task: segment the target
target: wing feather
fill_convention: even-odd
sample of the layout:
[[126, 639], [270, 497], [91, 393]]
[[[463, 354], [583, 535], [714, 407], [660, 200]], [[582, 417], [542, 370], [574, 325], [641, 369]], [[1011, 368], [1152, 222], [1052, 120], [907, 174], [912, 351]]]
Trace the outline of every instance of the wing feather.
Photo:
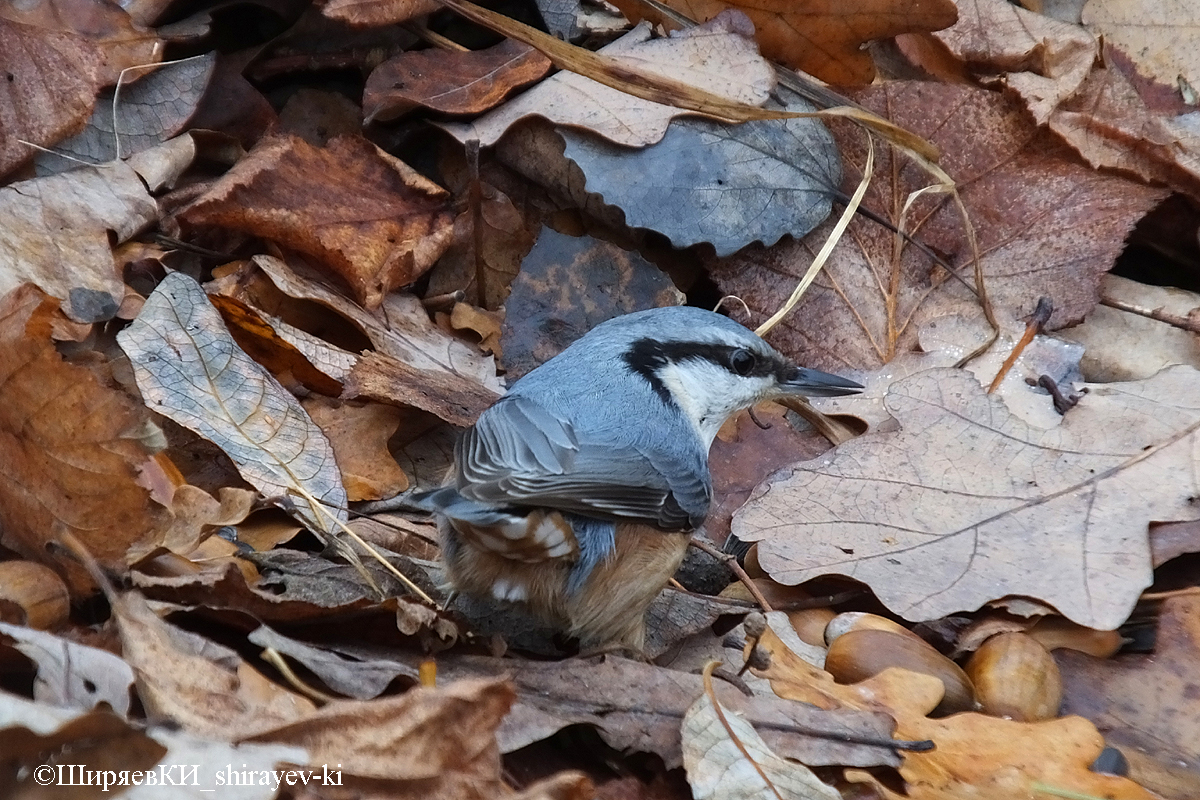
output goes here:
[[707, 512], [712, 495], [707, 470], [673, 462], [669, 455], [650, 453], [617, 437], [589, 435], [527, 397], [509, 395], [487, 411], [459, 441], [456, 450], [459, 492], [472, 499], [499, 504], [545, 507], [606, 518], [643, 520], [667, 529], [682, 529], [699, 526]]

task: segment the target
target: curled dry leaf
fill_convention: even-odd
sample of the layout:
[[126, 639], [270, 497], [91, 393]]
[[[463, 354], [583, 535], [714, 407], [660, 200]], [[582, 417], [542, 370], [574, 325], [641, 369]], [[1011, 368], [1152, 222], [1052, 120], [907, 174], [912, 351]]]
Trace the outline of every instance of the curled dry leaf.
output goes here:
[[361, 137], [339, 136], [320, 149], [294, 137], [266, 138], [203, 196], [179, 214], [187, 224], [223, 226], [273, 240], [286, 247], [311, 256], [339, 275], [351, 288], [359, 302], [369, 308], [378, 308], [387, 292], [413, 281], [434, 263], [449, 243], [453, 222], [446, 192], [403, 163]]
[[281, 260], [270, 256], [256, 256], [252, 262], [268, 274], [279, 290], [292, 297], [312, 300], [340, 314], [361, 330], [378, 350], [359, 359], [344, 378], [347, 386], [342, 399], [361, 398], [412, 406], [432, 413], [443, 419], [459, 425], [471, 424], [481, 411], [491, 405], [503, 390], [503, 384], [496, 374], [495, 359], [432, 324], [419, 300], [413, 296], [393, 293], [386, 297], [381, 308], [373, 312], [367, 311], [316, 281], [302, 275]]
[[103, 385], [88, 369], [64, 362], [51, 339], [52, 318], [58, 314], [56, 302], [28, 284], [7, 295], [0, 304], [0, 392], [6, 400], [0, 407], [0, 543], [28, 557], [63, 569], [73, 590], [91, 586], [91, 582], [72, 560], [55, 563], [46, 546], [62, 532], [73, 533], [104, 568], [123, 572], [129, 548], [161, 528], [170, 520], [165, 508], [151, 499], [150, 492], [139, 483], [141, 474], [156, 471], [151, 456], [135, 436], [150, 421], [145, 409], [125, 394]]
[[[961, 7], [958, 24], [934, 35], [955, 61], [953, 68], [989, 78], [1001, 71], [1004, 85], [1018, 96], [1038, 124], [1048, 127], [1093, 166], [1117, 169], [1194, 194], [1200, 184], [1200, 130], [1188, 123], [1192, 109], [1179, 101], [1163, 104], [1161, 94], [1175, 91], [1175, 73], [1167, 81], [1172, 87], [1148, 84], [1124, 55], [1112, 46], [1116, 39], [1106, 36], [1103, 49], [1089, 30], [1034, 13], [1002, 0], [977, 0]], [[938, 70], [922, 54], [916, 41], [899, 40], [906, 55], [928, 69]], [[1155, 6], [1165, 15], [1177, 14], [1177, 9]], [[1164, 41], [1156, 32], [1156, 47]], [[1105, 3], [1111, 11], [1120, 4]]]
[[541, 79], [551, 69], [551, 62], [535, 48], [506, 38], [499, 44], [485, 50], [458, 52], [434, 48], [405, 52], [382, 63], [370, 74], [364, 87], [363, 104], [364, 123], [391, 120], [419, 107], [450, 114], [481, 114], [501, 102], [505, 96], [515, 89]]
[[[149, 406], [221, 447], [230, 456], [245, 479], [268, 497], [293, 497], [299, 516], [315, 531], [334, 532], [331, 517], [346, 520], [346, 496], [330, 443], [297, 402], [271, 375], [239, 349], [198, 283], [181, 273], [170, 273], [150, 296], [134, 324], [118, 334], [118, 342], [131, 361], [142, 396]], [[302, 494], [309, 494], [324, 505], [328, 517], [311, 509]]]
[[[681, 730], [685, 769], [696, 800], [750, 800], [770, 796], [796, 798], [800, 800], [839, 800], [842, 796], [837, 790], [821, 781], [804, 765], [786, 760], [771, 750], [748, 721], [725, 709], [706, 690], [685, 714]], [[711, 676], [707, 669], [705, 675], [707, 689], [712, 689]]]
[[[300, 745], [308, 751], [312, 763], [338, 764], [351, 786], [357, 778], [367, 779], [373, 793], [380, 791], [381, 781], [388, 787], [387, 796], [405, 800], [436, 798], [459, 798], [477, 800], [513, 795], [504, 780], [495, 731], [514, 700], [513, 688], [504, 679], [461, 680], [434, 688], [416, 687], [402, 695], [368, 702], [335, 701], [301, 720], [252, 736], [248, 741]], [[533, 786], [519, 796], [533, 800], [583, 800], [594, 795], [590, 781], [580, 773], [564, 772]]]
[[[938, 30], [954, 24], [957, 12], [953, 0], [862, 0], [851, 5], [841, 5], [820, 0], [730, 0], [670, 0], [669, 5], [694, 20], [708, 20], [725, 9], [734, 8], [747, 13], [757, 30], [756, 36], [766, 57], [815, 76], [828, 83], [838, 85], [862, 85], [870, 83], [876, 74], [872, 58], [863, 48], [865, 43], [909, 32]], [[629, 0], [616, 0], [615, 4], [628, 17], [636, 21], [648, 16], [645, 5]]]
[[247, 736], [308, 715], [315, 709], [311, 701], [275, 685], [243, 661], [235, 652], [196, 635], [170, 625], [157, 617], [139, 593], [110, 597], [113, 614], [120, 632], [123, 657], [134, 670], [138, 695], [150, 720], [160, 723], [173, 723], [196, 735], [217, 740], [227, 740], [233, 730]]
[[0, 293], [6, 293], [27, 280], [46, 292], [65, 301], [64, 311], [75, 321], [88, 323], [110, 319], [116, 314], [124, 296], [124, 286], [113, 266], [113, 253], [109, 242], [110, 230], [121, 243], [158, 218], [157, 206], [134, 170], [123, 162], [81, 167], [67, 174], [15, 183], [0, 189], [0, 214], [6, 221], [0, 228]]
[[355, 355], [270, 316], [233, 297], [217, 294], [208, 294], [209, 300], [218, 310], [238, 345], [257, 362], [275, 374], [300, 383], [307, 388], [324, 395], [336, 397], [341, 393], [343, 382], [358, 359]]
[[[770, 65], [759, 55], [752, 37], [752, 27], [744, 16], [730, 14], [670, 38], [652, 40], [649, 25], [641, 25], [598, 52], [619, 60], [624, 59], [645, 70], [692, 84], [722, 96], [752, 105], [763, 105], [776, 83]], [[690, 112], [640, 99], [603, 85], [574, 72], [562, 71], [469, 125], [446, 125], [442, 126], [462, 142], [477, 139], [483, 147], [495, 144], [509, 127], [526, 116], [537, 115], [558, 124], [583, 128], [622, 146], [639, 147], [661, 140], [673, 118]]]
[[[1166, 192], [1120, 177], [1097, 173], [1076, 162], [1071, 152], [1031, 124], [1017, 104], [993, 92], [961, 86], [892, 81], [856, 95], [861, 104], [935, 143], [944, 153], [941, 164], [956, 183], [977, 232], [987, 290], [999, 315], [1022, 318], [1030, 314], [1041, 296], [1052, 298], [1051, 330], [1079, 321], [1097, 303], [1099, 278], [1111, 267], [1132, 227]], [[883, 227], [856, 217], [834, 250], [832, 257], [795, 312], [774, 330], [770, 340], [804, 364], [834, 370], [885, 363], [912, 347], [918, 330], [927, 320], [953, 313], [979, 315], [976, 295], [913, 247], [904, 247], [897, 261], [895, 236]], [[930, 185], [926, 173], [911, 162], [895, 164], [892, 153], [883, 153], [863, 204], [941, 253], [972, 283], [971, 251], [957, 209], [944, 195], [924, 195], [915, 202], [905, 220], [891, 216], [909, 194]], [[785, 241], [767, 250], [755, 248], [711, 267], [721, 291], [745, 298], [758, 322], [780, 306], [829, 234], [829, 222], [800, 241]], [[832, 125], [844, 162], [865, 163], [863, 132], [841, 124]]]
[[1110, 630], [1125, 620], [1141, 592], [1152, 580], [1146, 527], [1149, 521], [1194, 519], [1191, 460], [1200, 428], [1200, 371], [1178, 366], [1145, 381], [1094, 386], [1057, 428], [1040, 429], [1020, 421], [967, 374], [945, 368], [923, 372], [893, 384], [884, 402], [901, 430], [866, 435], [842, 445], [831, 456], [775, 474], [734, 517], [733, 532], [742, 540], [757, 541], [759, 562], [775, 580], [793, 585], [823, 574], [844, 574], [869, 584], [888, 607], [910, 620], [933, 619], [1012, 594], [1042, 599], [1079, 624]]
[[[1001, 70], [1008, 73], [1004, 79], [1005, 85], [1022, 98], [1037, 124], [1042, 125], [1058, 105], [1076, 92], [1091, 70], [1098, 54], [1098, 44], [1093, 36], [1081, 28], [1000, 0], [975, 0], [960, 7], [958, 21], [951, 27], [933, 34], [963, 66], [986, 64], [990, 71]], [[898, 40], [906, 54], [905, 36]]]

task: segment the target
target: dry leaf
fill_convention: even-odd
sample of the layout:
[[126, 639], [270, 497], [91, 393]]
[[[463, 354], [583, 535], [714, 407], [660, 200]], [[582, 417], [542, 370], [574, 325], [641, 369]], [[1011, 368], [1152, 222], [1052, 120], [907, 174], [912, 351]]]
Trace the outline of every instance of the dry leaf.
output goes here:
[[[1144, 379], [1172, 364], [1185, 364], [1200, 368], [1200, 336], [1140, 314], [1124, 311], [1101, 304], [1081, 324], [1060, 332], [1060, 336], [1083, 345], [1085, 350], [1081, 365], [1084, 374], [1089, 381], [1106, 382]], [[1152, 286], [1110, 274], [1103, 277], [1101, 289], [1105, 296], [1136, 307], [1159, 310], [1185, 319], [1200, 306], [1200, 294], [1171, 287]]]
[[101, 93], [86, 127], [81, 133], [56, 143], [53, 153], [39, 153], [35, 161], [40, 174], [57, 173], [75, 169], [81, 162], [94, 164], [127, 157], [159, 145], [182, 132], [195, 113], [211, 81], [216, 65], [216, 53], [210, 53], [203, 56], [165, 65], [153, 70], [140, 70], [140, 79], [128, 85], [123, 84], [118, 99], [114, 102], [115, 89]]
[[506, 38], [499, 44], [483, 50], [459, 52], [436, 49], [407, 51], [381, 64], [368, 76], [363, 95], [364, 124], [376, 121], [389, 121], [417, 108], [426, 108], [448, 114], [480, 114], [499, 104], [513, 90], [541, 79], [549, 72], [552, 63], [533, 47]]
[[[337, 529], [331, 519], [346, 519], [346, 496], [330, 444], [292, 395], [237, 347], [198, 283], [181, 273], [170, 273], [152, 294], [135, 322], [117, 336], [119, 343], [131, 360], [142, 396], [149, 406], [221, 447], [237, 465], [240, 473], [267, 497], [293, 497], [297, 513], [312, 530], [331, 533]], [[312, 496], [324, 506], [325, 515], [311, 508], [301, 492]]]
[[[387, 787], [387, 796], [399, 800], [486, 800], [511, 794], [504, 780], [495, 731], [513, 701], [513, 688], [502, 679], [456, 681], [436, 688], [417, 687], [400, 696], [368, 702], [344, 701], [333, 702], [301, 721], [253, 736], [251, 741], [291, 743], [305, 747], [313, 763], [339, 764], [348, 785], [355, 785], [355, 778], [364, 779], [364, 787]], [[592, 796], [590, 781], [579, 773], [561, 773], [547, 783], [532, 787], [520, 797], [577, 800]]]
[[1170, 598], [1163, 604], [1153, 655], [1123, 655], [1113, 659], [1099, 659], [1072, 651], [1055, 652], [1064, 680], [1064, 710], [1091, 719], [1103, 733], [1107, 743], [1122, 750], [1131, 764], [1130, 777], [1164, 796], [1181, 800], [1200, 796], [1200, 676], [1196, 675], [1200, 658], [1200, 597], [1195, 595]]
[[72, 560], [56, 563], [46, 546], [64, 532], [73, 533], [104, 568], [123, 572], [128, 548], [167, 524], [166, 511], [139, 482], [140, 475], [156, 471], [150, 455], [135, 436], [150, 423], [146, 410], [125, 394], [104, 386], [90, 370], [63, 361], [50, 338], [52, 318], [57, 315], [57, 303], [28, 284], [7, 295], [0, 305], [0, 388], [6, 401], [0, 407], [0, 527], [5, 547], [66, 571], [70, 585], [77, 590], [91, 586], [91, 581]]
[[[617, 208], [623, 225], [661, 232], [678, 248], [709, 242], [720, 257], [727, 256], [756, 241], [771, 245], [786, 235], [803, 236], [827, 218], [841, 175], [841, 163], [831, 135], [819, 118], [753, 120], [736, 125], [700, 119], [673, 120], [663, 139], [634, 152], [584, 132], [563, 128], [556, 131], [565, 142], [564, 158], [574, 163], [583, 174], [585, 185], [580, 188], [573, 169], [564, 186], [553, 185], [542, 176], [554, 174], [545, 164], [517, 169], [568, 197], [591, 212], [600, 203]], [[807, 114], [816, 110], [813, 105], [781, 89], [785, 111]], [[511, 159], [511, 147], [499, 149], [500, 158]]]
[[[694, 20], [704, 21], [729, 8], [736, 8], [749, 16], [757, 30], [756, 36], [766, 57], [815, 76], [827, 83], [838, 85], [862, 85], [870, 83], [876, 74], [871, 57], [862, 47], [866, 43], [908, 32], [940, 30], [954, 23], [957, 11], [952, 0], [864, 0], [849, 6], [818, 0], [761, 0], [751, 3], [714, 0], [672, 0], [667, 4]], [[615, 4], [628, 17], [636, 21], [648, 16], [644, 6], [631, 0], [616, 0]]]
[[359, 360], [347, 378], [343, 397], [347, 399], [364, 399], [397, 405], [408, 406], [430, 412], [446, 422], [462, 427], [471, 426], [481, 413], [498, 399], [498, 395], [482, 386], [465, 385], [442, 372], [422, 372], [397, 359], [378, 353], [366, 353]]
[[[1050, 330], [1077, 322], [1096, 304], [1099, 279], [1112, 265], [1134, 223], [1164, 196], [1164, 192], [1120, 177], [1099, 174], [1075, 162], [1069, 152], [1031, 124], [1016, 104], [991, 91], [929, 83], [890, 82], [857, 95], [859, 102], [940, 146], [943, 168], [955, 179], [976, 229], [988, 293], [1000, 316], [1024, 318], [1044, 295], [1054, 302]], [[795, 312], [772, 331], [771, 341], [803, 364], [833, 371], [885, 363], [911, 348], [925, 321], [952, 313], [978, 316], [978, 301], [972, 292], [911, 246], [904, 248], [897, 263], [895, 235], [883, 227], [856, 217], [834, 250], [832, 257]], [[906, 220], [895, 218], [907, 195], [930, 184], [927, 174], [911, 162], [898, 163], [887, 152], [877, 159], [877, 173], [863, 203], [942, 254], [971, 283], [970, 248], [957, 209], [943, 196], [926, 194], [915, 202]], [[798, 242], [785, 241], [764, 250], [752, 246], [744, 254], [712, 265], [713, 276], [724, 293], [743, 297], [759, 322], [779, 308], [829, 233], [829, 222]], [[862, 131], [833, 125], [844, 161], [861, 165], [865, 159]]]
[[[89, 0], [40, 0], [28, 3], [7, 3], [0, 5], [0, 18], [30, 26], [46, 35], [68, 33], [84, 37], [101, 51], [102, 61], [96, 67], [101, 85], [114, 85], [123, 70], [140, 65], [151, 65], [160, 61], [163, 53], [163, 40], [137, 22], [123, 6], [96, 3]], [[15, 51], [5, 51], [7, 56]], [[127, 73], [126, 80], [132, 80]]]
[[234, 297], [218, 294], [208, 294], [209, 301], [217, 308], [239, 347], [274, 375], [289, 382], [297, 381], [309, 389], [327, 396], [338, 396], [342, 390], [342, 383], [357, 360], [356, 356], [307, 333], [268, 316]]
[[0, 293], [6, 293], [25, 281], [34, 282], [44, 291], [65, 301], [64, 311], [75, 321], [90, 323], [113, 318], [124, 297], [124, 285], [114, 267], [109, 231], [115, 232], [117, 242], [123, 242], [158, 218], [157, 206], [132, 168], [121, 161], [101, 165], [80, 167], [70, 173], [15, 183], [0, 189], [0, 213], [7, 222], [0, 229]]
[[445, 191], [361, 137], [342, 136], [333, 138], [324, 149], [314, 147], [295, 137], [267, 138], [193, 204], [179, 214], [187, 224], [222, 226], [273, 240], [289, 248], [313, 257], [343, 278], [362, 305], [376, 309], [389, 291], [415, 280], [436, 261], [450, 241], [453, 221]]
[[[611, 747], [657, 753], [671, 769], [684, 762], [678, 730], [681, 719], [703, 689], [700, 676], [609, 656], [602, 662], [527, 662], [513, 676], [518, 692], [517, 704], [501, 729], [501, 747], [506, 753], [546, 737], [569, 724], [595, 724]], [[723, 705], [756, 726], [773, 751], [812, 765], [843, 764], [866, 765], [895, 764], [895, 753], [889, 748], [840, 741], [839, 734], [859, 738], [888, 740], [890, 723], [885, 715], [840, 712], [831, 716], [803, 704], [781, 703], [773, 697], [747, 697], [723, 682], [716, 692]], [[445, 665], [444, 670], [462, 670], [464, 674], [493, 674], [510, 661], [471, 657]]]
[[957, 370], [933, 369], [893, 383], [884, 403], [901, 428], [900, 432], [868, 434], [843, 445], [826, 458], [772, 476], [734, 518], [733, 531], [741, 540], [758, 541], [759, 564], [777, 581], [794, 585], [821, 574], [843, 574], [867, 583], [890, 609], [911, 620], [933, 619], [1013, 594], [1044, 600], [1073, 620], [1088, 627], [1111, 630], [1125, 620], [1141, 592], [1152, 581], [1146, 526], [1150, 520], [1194, 520], [1190, 460], [1200, 426], [1200, 411], [1192, 400], [1200, 393], [1200, 371], [1176, 366], [1142, 382], [1098, 385], [1053, 429], [1038, 429], [1017, 419], [971, 377]]
[[129, 713], [134, 674], [127, 662], [109, 652], [74, 642], [47, 632], [0, 623], [0, 634], [14, 640], [13, 646], [38, 666], [32, 695], [36, 701], [59, 707], [87, 711], [104, 702], [121, 717]]
[[1161, 83], [1175, 86], [1180, 79], [1194, 86], [1200, 86], [1200, 8], [1188, 0], [1089, 0], [1081, 12], [1084, 26], [1104, 36], [1105, 40], [1133, 55], [1141, 71], [1148, 73]]
[[1200, 190], [1200, 128], [1196, 123], [1196, 114], [1180, 103], [1175, 109], [1161, 110], [1152, 91], [1146, 91], [1145, 81], [1139, 78], [1120, 53], [1107, 46], [1102, 50], [1106, 66], [1094, 69], [1076, 95], [1063, 103], [1050, 119], [1050, 128], [1094, 166], [1128, 171], [1148, 181], [1165, 183], [1191, 195]]
[[[1193, 194], [1200, 183], [1200, 131], [1187, 124], [1189, 108], [1176, 97], [1173, 103], [1162, 103], [1162, 94], [1175, 91], [1173, 77], [1170, 86], [1148, 86], [1123, 54], [1113, 48], [1109, 38], [1102, 52], [1095, 37], [1080, 26], [1054, 20], [999, 0], [977, 0], [962, 7], [958, 24], [933, 36], [960, 72], [968, 69], [984, 81], [1000, 71], [1004, 84], [1020, 98], [1038, 125], [1048, 126], [1092, 165], [1132, 172], [1148, 182], [1163, 182]], [[900, 37], [900, 48], [915, 62], [936, 72], [939, 67], [926, 57], [926, 50], [913, 37]]]
[[521, 209], [517, 203], [488, 180], [499, 171], [504, 171], [498, 164], [486, 163], [481, 166], [481, 174], [477, 179], [464, 175], [456, 175], [460, 180], [450, 179], [452, 191], [469, 194], [478, 186], [479, 196], [478, 213], [470, 212], [460, 214], [455, 222], [454, 235], [451, 245], [429, 274], [428, 297], [465, 290], [467, 301], [491, 310], [499, 309], [508, 294], [510, 285], [521, 269], [523, 260], [535, 243], [541, 226], [540, 220], [526, 202]]
[[524, 261], [504, 306], [505, 322], [501, 339], [505, 366], [510, 380], [515, 380], [556, 355], [599, 323], [619, 315], [652, 307], [681, 304], [683, 298], [667, 276], [638, 254], [590, 237], [573, 237], [544, 227], [532, 250]]
[[123, 658], [134, 668], [138, 694], [149, 718], [159, 723], [170, 722], [197, 736], [226, 741], [232, 732], [244, 737], [310, 715], [315, 707], [310, 700], [276, 686], [244, 662], [232, 651], [162, 621], [151, 611], [142, 595], [131, 593], [109, 599], [121, 636]]
[[[741, 15], [725, 15], [709, 24], [665, 39], [650, 39], [650, 26], [640, 26], [598, 52], [632, 64], [647, 71], [689, 83], [725, 97], [755, 106], [762, 105], [775, 85], [774, 73], [757, 51], [748, 22]], [[671, 120], [687, 111], [637, 98], [572, 72], [562, 71], [497, 109], [467, 125], [448, 124], [442, 126], [461, 141], [478, 140], [483, 147], [495, 144], [509, 127], [526, 116], [537, 115], [558, 124], [582, 127], [615, 143], [631, 147], [647, 145], [662, 139]]]
[[442, 7], [434, 0], [354, 0], [328, 0], [323, 4], [322, 13], [329, 18], [349, 22], [359, 26], [382, 25], [409, 20], [438, 10]]
[[[785, 760], [771, 750], [748, 722], [720, 705], [706, 691], [685, 713], [681, 731], [685, 769], [696, 800], [756, 800], [768, 796], [795, 798], [799, 800], [841, 800], [841, 793], [817, 779], [805, 765]], [[711, 688], [711, 677], [706, 673], [706, 682]]]
[[388, 451], [387, 444], [402, 420], [402, 412], [395, 407], [371, 403], [342, 403], [314, 395], [306, 399], [302, 404], [309, 415], [328, 437], [341, 472], [349, 501], [375, 500], [391, 497], [409, 488], [408, 478]]
[[[294, 269], [282, 260], [268, 256], [255, 256], [253, 263], [267, 273], [278, 289], [291, 297], [311, 300], [337, 312], [365, 334], [379, 354], [401, 363], [398, 367], [382, 358], [383, 365], [398, 373], [413, 373], [411, 385], [394, 387], [395, 392], [412, 392], [412, 404], [435, 413], [447, 403], [464, 402], [477, 415], [503, 391], [503, 382], [497, 377], [494, 357], [483, 354], [475, 347], [452, 336], [431, 323], [420, 301], [412, 295], [389, 294], [380, 310], [369, 312]], [[431, 397], [426, 406], [416, 403], [423, 396]], [[442, 387], [441, 393], [431, 391], [432, 387]]]
[[55, 2], [44, 0], [34, 3], [0, 3], [0, 53], [4, 53], [4, 68], [7, 80], [0, 95], [0, 176], [35, 156], [38, 151], [20, 140], [47, 148], [84, 128], [100, 87], [115, 83], [120, 72], [127, 67], [157, 62], [162, 57], [162, 42], [151, 32], [132, 24], [128, 14], [120, 6], [87, 2]]

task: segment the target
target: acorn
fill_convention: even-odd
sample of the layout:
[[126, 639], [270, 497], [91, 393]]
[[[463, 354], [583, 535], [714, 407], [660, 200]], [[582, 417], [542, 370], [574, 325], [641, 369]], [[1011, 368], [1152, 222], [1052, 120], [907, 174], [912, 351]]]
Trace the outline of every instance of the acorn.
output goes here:
[[824, 635], [825, 643], [830, 644], [842, 635], [853, 630], [882, 630], [909, 636], [923, 642], [918, 636], [902, 625], [890, 619], [874, 614], [863, 612], [843, 612], [830, 620], [825, 629]]
[[937, 716], [970, 710], [975, 707], [974, 692], [970, 680], [961, 668], [930, 645], [910, 632], [903, 634], [887, 630], [859, 629], [841, 633], [830, 645], [826, 658], [825, 668], [839, 683], [853, 683], [865, 680], [891, 667], [898, 667], [940, 678], [945, 688], [943, 700], [934, 711]]
[[0, 620], [32, 628], [45, 630], [56, 627], [67, 620], [70, 610], [70, 600], [67, 588], [58, 574], [48, 567], [32, 561], [13, 560], [0, 563]]
[[1045, 647], [1028, 634], [1015, 632], [999, 634], [986, 640], [967, 662], [966, 672], [975, 687], [976, 697], [984, 713], [1023, 722], [1033, 722], [1057, 717], [1062, 698], [1063, 682], [1056, 662]]

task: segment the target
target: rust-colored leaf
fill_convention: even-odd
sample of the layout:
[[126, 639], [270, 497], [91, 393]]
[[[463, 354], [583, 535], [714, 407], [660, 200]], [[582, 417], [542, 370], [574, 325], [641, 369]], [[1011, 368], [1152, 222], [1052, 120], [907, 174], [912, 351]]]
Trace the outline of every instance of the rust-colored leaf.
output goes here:
[[460, 52], [432, 49], [405, 52], [383, 63], [371, 73], [364, 88], [363, 105], [365, 122], [391, 120], [419, 107], [450, 114], [479, 114], [498, 104], [513, 90], [544, 77], [551, 68], [551, 62], [533, 47], [506, 38], [499, 44], [485, 50]]
[[203, 196], [179, 215], [187, 224], [222, 226], [272, 240], [311, 256], [341, 277], [352, 289], [359, 302], [371, 309], [379, 306], [388, 292], [415, 280], [437, 260], [451, 239], [453, 221], [445, 191], [361, 137], [341, 136], [320, 149], [292, 136], [265, 140]]
[[88, 369], [65, 362], [50, 339], [51, 319], [58, 314], [57, 303], [27, 284], [11, 293], [0, 304], [0, 422], [0, 543], [28, 557], [67, 571], [68, 582], [75, 588], [90, 586], [90, 580], [72, 560], [56, 561], [45, 546], [70, 531], [106, 569], [123, 571], [127, 549], [167, 522], [167, 510], [153, 501], [141, 482], [140, 473], [157, 469], [136, 435], [150, 422], [148, 410], [127, 395], [103, 385]]
[[391, 497], [408, 488], [408, 478], [387, 450], [387, 442], [400, 424], [403, 412], [396, 407], [374, 403], [344, 403], [313, 395], [303, 402], [305, 409], [330, 440], [342, 477], [349, 501], [374, 500]]
[[[791, 67], [805, 71], [829, 83], [840, 85], [865, 85], [876, 76], [871, 56], [861, 48], [867, 42], [891, 37], [901, 33], [939, 30], [954, 23], [958, 13], [952, 0], [864, 0], [851, 4], [838, 3], [834, 0], [757, 0], [753, 2], [722, 2], [718, 0], [673, 0], [667, 4], [701, 23], [728, 8], [735, 8], [747, 14], [754, 22], [763, 55]], [[633, 0], [616, 0], [615, 4], [630, 19], [649, 18], [644, 5]]]

